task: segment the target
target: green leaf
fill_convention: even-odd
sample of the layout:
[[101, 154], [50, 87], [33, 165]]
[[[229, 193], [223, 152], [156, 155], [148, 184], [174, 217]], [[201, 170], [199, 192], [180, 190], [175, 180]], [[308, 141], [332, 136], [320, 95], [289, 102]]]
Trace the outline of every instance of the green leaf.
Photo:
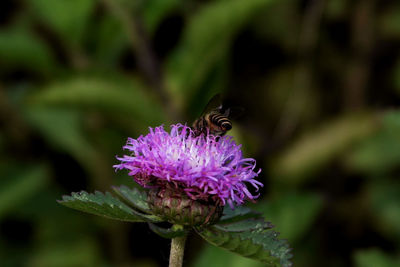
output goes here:
[[177, 237], [182, 236], [188, 233], [188, 229], [184, 229], [182, 226], [174, 225], [170, 228], [164, 228], [152, 223], [148, 223], [151, 230], [155, 233], [164, 238], [170, 239], [173, 238]]
[[144, 22], [148, 31], [152, 33], [156, 30], [156, 28], [164, 17], [173, 10], [178, 7], [184, 1], [178, 0], [148, 0], [143, 3], [142, 11]]
[[89, 78], [81, 77], [55, 83], [47, 87], [33, 95], [30, 100], [31, 104], [42, 105], [73, 106], [85, 109], [91, 108], [108, 113], [118, 113], [122, 115], [127, 116], [140, 122], [145, 122], [147, 126], [152, 125], [158, 125], [165, 121], [161, 106], [144, 90], [143, 86], [137, 82], [120, 77], [120, 79], [105, 79], [97, 77]]
[[330, 20], [334, 20], [339, 19], [344, 16], [345, 16], [346, 12], [348, 9], [349, 2], [345, 0], [333, 0], [335, 1], [330, 1], [326, 3], [326, 6], [324, 12], [324, 16]]
[[23, 67], [37, 73], [48, 75], [56, 69], [55, 61], [49, 49], [44, 42], [25, 29], [9, 29], [0, 31], [0, 58], [2, 65], [10, 69], [19, 67]]
[[223, 215], [219, 221], [218, 224], [234, 222], [250, 218], [258, 218], [262, 217], [262, 214], [254, 211], [249, 208], [241, 206], [237, 207], [233, 209], [227, 206], [225, 206], [223, 211]]
[[300, 31], [299, 15], [297, 6], [298, 2], [291, 0], [281, 0], [277, 1], [272, 1], [268, 9], [264, 11], [262, 16], [258, 16], [252, 24], [251, 27], [252, 32], [256, 35], [257, 39], [261, 41], [274, 40], [274, 42], [279, 43], [280, 48], [289, 52], [295, 50], [298, 44], [298, 40], [294, 38]]
[[379, 29], [378, 30], [383, 38], [388, 39], [394, 38], [398, 38], [399, 37], [400, 27], [400, 5], [397, 3], [392, 4], [394, 5], [390, 5], [390, 7], [386, 7], [383, 11], [384, 15], [378, 16], [378, 20], [376, 24]]
[[112, 187], [112, 188], [116, 194], [124, 200], [125, 200], [127, 204], [131, 205], [134, 208], [142, 211], [148, 213], [150, 213], [150, 209], [147, 200], [147, 193], [136, 188], [132, 188], [132, 189], [124, 185], [123, 185], [119, 187]]
[[36, 194], [36, 193], [44, 188], [48, 182], [48, 174], [45, 166], [41, 165], [34, 166], [14, 165], [7, 164], [7, 166], [0, 165], [0, 218], [6, 213], [27, 201]]
[[351, 145], [353, 145], [367, 137], [371, 136], [372, 133], [379, 128], [375, 114], [351, 114], [338, 119], [334, 121], [328, 122], [321, 128], [308, 133], [301, 137], [290, 146], [273, 162], [271, 162], [267, 169], [270, 169], [272, 178], [278, 183], [295, 186], [305, 182], [309, 179], [313, 177], [312, 175], [325, 166], [341, 153], [347, 151]]
[[31, 126], [43, 136], [43, 138], [50, 146], [71, 156], [90, 174], [90, 177], [95, 177], [102, 180], [110, 169], [111, 163], [107, 164], [103, 154], [94, 144], [93, 140], [90, 140], [85, 130], [83, 121], [84, 117], [81, 112], [63, 107], [52, 106], [26, 105], [24, 112], [26, 119]]
[[64, 42], [70, 42], [76, 44], [80, 42], [84, 36], [85, 30], [90, 16], [94, 8], [95, 0], [59, 0], [55, 1], [41, 0], [28, 0], [34, 15], [48, 25], [62, 37]]
[[62, 200], [57, 202], [63, 205], [68, 207], [89, 213], [96, 215], [105, 217], [111, 219], [132, 222], [161, 222], [162, 220], [156, 216], [144, 214], [134, 210], [122, 202], [118, 199], [113, 197], [110, 193], [106, 192], [106, 194], [97, 191], [93, 194], [90, 194], [84, 191], [78, 193], [74, 193], [70, 196], [63, 196]]
[[225, 226], [224, 230], [220, 228], [224, 226], [219, 225], [211, 226], [207, 228], [196, 228], [196, 230], [205, 240], [214, 245], [249, 258], [255, 259], [265, 263], [268, 266], [283, 266], [281, 267], [293, 266], [289, 259], [293, 256], [290, 253], [290, 249], [286, 241], [277, 239], [278, 233], [270, 229], [271, 227], [269, 223], [261, 223], [260, 220], [254, 219], [249, 219], [244, 221], [233, 223]]
[[105, 15], [101, 17], [101, 20], [96, 26], [94, 37], [96, 41], [96, 45], [93, 50], [94, 56], [98, 62], [102, 63], [106, 66], [117, 68], [117, 65], [124, 50], [130, 47], [129, 39], [120, 21], [116, 17], [109, 14], [105, 14]]
[[179, 45], [169, 59], [166, 66], [166, 80], [168, 89], [180, 107], [187, 101], [191, 101], [196, 95], [202, 84], [209, 74], [213, 67], [221, 61], [227, 54], [234, 36], [252, 17], [256, 12], [260, 12], [271, 1], [267, 0], [235, 0], [231, 1], [219, 1], [210, 3], [193, 16], [184, 30], [183, 37]]
[[79, 266], [101, 266], [102, 260], [102, 256], [99, 244], [96, 240], [85, 237], [77, 240], [79, 241], [73, 242], [64, 241], [60, 242], [59, 240], [42, 245], [38, 248], [36, 245], [35, 248], [34, 253], [31, 253], [30, 266], [34, 266], [51, 267], [56, 266], [60, 267]]
[[276, 230], [280, 231], [283, 238], [287, 238], [290, 243], [292, 244], [303, 238], [305, 234], [309, 231], [319, 213], [323, 207], [323, 200], [318, 194], [304, 192], [302, 193], [286, 193], [278, 198], [258, 203], [254, 208], [261, 212], [266, 219], [273, 221], [276, 226]]
[[205, 246], [199, 253], [196, 259], [194, 259], [193, 266], [198, 267], [211, 266], [210, 262], [214, 266], [219, 266], [240, 267], [265, 267], [265, 264], [255, 260], [243, 257], [239, 255], [230, 252], [221, 248], [213, 246]]
[[365, 140], [357, 147], [353, 151], [346, 159], [346, 164], [351, 168], [370, 175], [377, 174], [386, 173], [398, 167], [400, 163], [400, 143], [397, 141], [400, 134], [400, 111], [392, 111], [384, 114], [381, 119], [382, 125], [380, 130], [375, 134]]
[[218, 223], [213, 226], [219, 230], [227, 232], [238, 232], [251, 231], [259, 229], [269, 229], [273, 227], [270, 222], [266, 222], [263, 218], [259, 218], [255, 219], [256, 218], [250, 218], [252, 219], [248, 219], [235, 222], [231, 223], [227, 223], [221, 224], [220, 222]]
[[44, 136], [49, 143], [55, 147], [70, 154], [80, 162], [84, 167], [91, 168], [90, 162], [96, 157], [96, 152], [93, 146], [89, 142], [85, 135], [82, 123], [82, 117], [81, 113], [67, 109], [48, 107], [43, 107], [32, 105], [26, 106], [25, 115], [29, 123]]
[[382, 179], [372, 180], [368, 186], [368, 198], [369, 202], [368, 205], [371, 209], [371, 213], [375, 217], [376, 229], [381, 232], [385, 234], [387, 238], [392, 239], [399, 242], [400, 238], [400, 214], [399, 210], [400, 196], [400, 182], [396, 181], [385, 180], [386, 179]]
[[395, 258], [385, 253], [378, 249], [369, 249], [365, 250], [359, 251], [354, 254], [355, 267], [389, 267], [400, 266], [400, 258]]

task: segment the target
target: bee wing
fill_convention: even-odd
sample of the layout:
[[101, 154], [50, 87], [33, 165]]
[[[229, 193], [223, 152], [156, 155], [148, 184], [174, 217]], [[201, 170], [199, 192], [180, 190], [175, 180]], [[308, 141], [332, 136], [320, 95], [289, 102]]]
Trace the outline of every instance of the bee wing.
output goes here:
[[220, 93], [218, 93], [211, 98], [201, 114], [201, 116], [202, 116], [207, 113], [208, 113], [213, 110], [221, 110], [223, 106], [222, 103], [222, 97]]

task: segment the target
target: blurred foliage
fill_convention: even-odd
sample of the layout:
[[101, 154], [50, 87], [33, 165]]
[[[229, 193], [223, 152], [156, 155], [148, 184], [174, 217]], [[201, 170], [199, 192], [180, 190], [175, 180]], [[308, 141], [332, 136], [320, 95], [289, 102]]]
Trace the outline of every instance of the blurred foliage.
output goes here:
[[367, 136], [374, 130], [374, 117], [370, 115], [355, 115], [353, 114], [340, 119], [328, 122], [326, 126], [319, 129], [313, 129], [311, 133], [307, 133], [296, 142], [290, 146], [289, 151], [278, 157], [273, 165], [271, 172], [273, 177], [279, 180], [279, 182], [297, 185], [304, 182], [308, 179], [312, 179], [312, 173], [316, 172], [323, 167], [339, 154], [346, 152], [354, 142]]
[[[304, 192], [302, 194], [289, 192], [285, 194], [282, 194], [279, 198], [272, 201], [266, 201], [266, 203], [261, 203], [256, 207], [264, 214], [266, 219], [271, 221], [276, 226], [276, 230], [280, 232], [283, 238], [287, 238], [290, 243], [295, 243], [303, 236], [305, 232], [310, 230], [313, 222], [322, 208], [322, 199], [317, 195]], [[296, 223], [296, 227], [293, 227], [294, 220]]]
[[351, 153], [349, 157], [349, 164], [352, 168], [369, 173], [383, 173], [390, 172], [398, 166], [400, 162], [400, 144], [397, 139], [400, 135], [400, 122], [399, 118], [400, 114], [399, 112], [388, 112], [381, 121], [382, 125], [380, 130], [370, 138], [366, 140]]
[[355, 261], [357, 267], [369, 267], [376, 266], [387, 267], [398, 266], [400, 263], [400, 259], [398, 258], [396, 259], [388, 255], [377, 249], [371, 249], [357, 252], [354, 257]]
[[37, 166], [24, 166], [14, 163], [8, 162], [7, 166], [1, 166], [1, 170], [5, 172], [1, 174], [2, 178], [1, 182], [0, 207], [0, 219], [11, 210], [17, 206], [29, 201], [37, 192], [42, 190], [45, 186], [47, 182], [48, 176], [46, 173], [44, 166], [39, 165]]
[[254, 267], [260, 267], [265, 265], [257, 261], [240, 256], [227, 251], [215, 246], [206, 246], [202, 251], [198, 257], [193, 263], [192, 266], [197, 267], [201, 267], [206, 266], [211, 264], [218, 266], [228, 266], [239, 267], [243, 266]]
[[48, 48], [44, 42], [27, 30], [22, 27], [16, 27], [16, 26], [9, 29], [5, 29], [0, 32], [0, 55], [2, 63], [1, 68], [4, 73], [8, 69], [26, 68], [38, 75], [49, 75], [54, 71], [55, 63], [54, 57], [49, 53]]
[[[400, 244], [400, 112], [396, 110], [400, 102], [400, 6], [397, 1], [293, 0], [206, 0], [139, 0], [135, 1], [119, 0], [3, 0], [0, 5], [0, 266], [166, 266], [169, 243], [142, 226], [113, 222], [67, 209], [56, 202], [60, 195], [83, 190], [109, 190], [111, 185], [134, 185], [124, 172], [115, 174], [112, 167], [127, 137], [136, 137], [147, 132], [147, 127], [180, 122], [190, 124], [201, 112], [210, 97], [221, 90], [229, 104], [246, 108], [245, 115], [234, 122], [233, 137], [243, 145], [245, 157], [255, 157], [262, 172], [259, 178], [265, 184], [259, 202], [252, 205], [286, 237], [293, 248], [295, 266], [383, 266], [399, 266]], [[250, 260], [193, 239], [188, 242], [185, 264], [189, 266], [261, 266], [258, 262]]]

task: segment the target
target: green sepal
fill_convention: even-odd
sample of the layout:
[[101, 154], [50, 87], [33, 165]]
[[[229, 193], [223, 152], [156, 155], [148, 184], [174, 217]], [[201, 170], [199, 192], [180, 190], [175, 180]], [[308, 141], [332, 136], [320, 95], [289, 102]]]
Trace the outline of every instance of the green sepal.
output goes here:
[[151, 213], [151, 211], [147, 201], [147, 194], [145, 191], [141, 191], [136, 188], [132, 188], [132, 189], [124, 185], [120, 186], [121, 187], [113, 186], [112, 188], [117, 195], [119, 197], [123, 200], [130, 206], [135, 209], [140, 210], [146, 213]]
[[251, 218], [240, 221], [226, 223], [222, 223], [204, 228], [195, 228], [196, 232], [208, 242], [216, 246], [223, 248], [240, 255], [246, 257], [261, 261], [270, 267], [289, 267], [293, 265], [290, 261], [292, 256], [290, 252], [291, 250], [286, 240], [277, 239], [279, 234], [271, 229], [272, 225], [260, 218]]
[[177, 237], [182, 236], [187, 234], [189, 230], [180, 225], [174, 225], [170, 228], [164, 228], [152, 223], [148, 223], [151, 230], [155, 233], [164, 238], [171, 239]]
[[72, 193], [71, 196], [64, 196], [58, 202], [63, 205], [74, 209], [111, 219], [130, 222], [155, 222], [155, 223], [163, 221], [159, 216], [145, 214], [137, 211], [131, 208], [127, 205], [117, 198], [113, 197], [109, 192], [103, 193], [97, 191], [93, 194], [90, 194], [85, 191], [82, 191], [78, 193]]

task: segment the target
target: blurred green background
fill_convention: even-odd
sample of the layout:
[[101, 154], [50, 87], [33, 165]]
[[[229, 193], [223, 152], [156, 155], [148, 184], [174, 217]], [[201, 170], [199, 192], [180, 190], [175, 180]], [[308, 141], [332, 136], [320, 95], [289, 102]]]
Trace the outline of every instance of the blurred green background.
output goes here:
[[[252, 207], [262, 212], [293, 248], [295, 266], [303, 267], [338, 266], [379, 267], [400, 266], [400, 111], [395, 110], [400, 103], [400, 3], [396, 1], [360, 0], [356, 1], [336, 0], [102, 0], [1, 0], [0, 5], [0, 266], [167, 266], [170, 242], [157, 236], [143, 224], [120, 223], [70, 210], [56, 203], [56, 199], [73, 191], [109, 190], [110, 185], [134, 184], [125, 173], [114, 173], [113, 166], [128, 136], [135, 138], [147, 132], [147, 127], [180, 122], [191, 123], [215, 93], [222, 92], [230, 105], [244, 107], [247, 111], [230, 132], [243, 147], [246, 156], [255, 158], [263, 170], [259, 178], [265, 185], [259, 201]], [[255, 267], [263, 265], [211, 246], [192, 234], [188, 242], [184, 266], [211, 266]]]

